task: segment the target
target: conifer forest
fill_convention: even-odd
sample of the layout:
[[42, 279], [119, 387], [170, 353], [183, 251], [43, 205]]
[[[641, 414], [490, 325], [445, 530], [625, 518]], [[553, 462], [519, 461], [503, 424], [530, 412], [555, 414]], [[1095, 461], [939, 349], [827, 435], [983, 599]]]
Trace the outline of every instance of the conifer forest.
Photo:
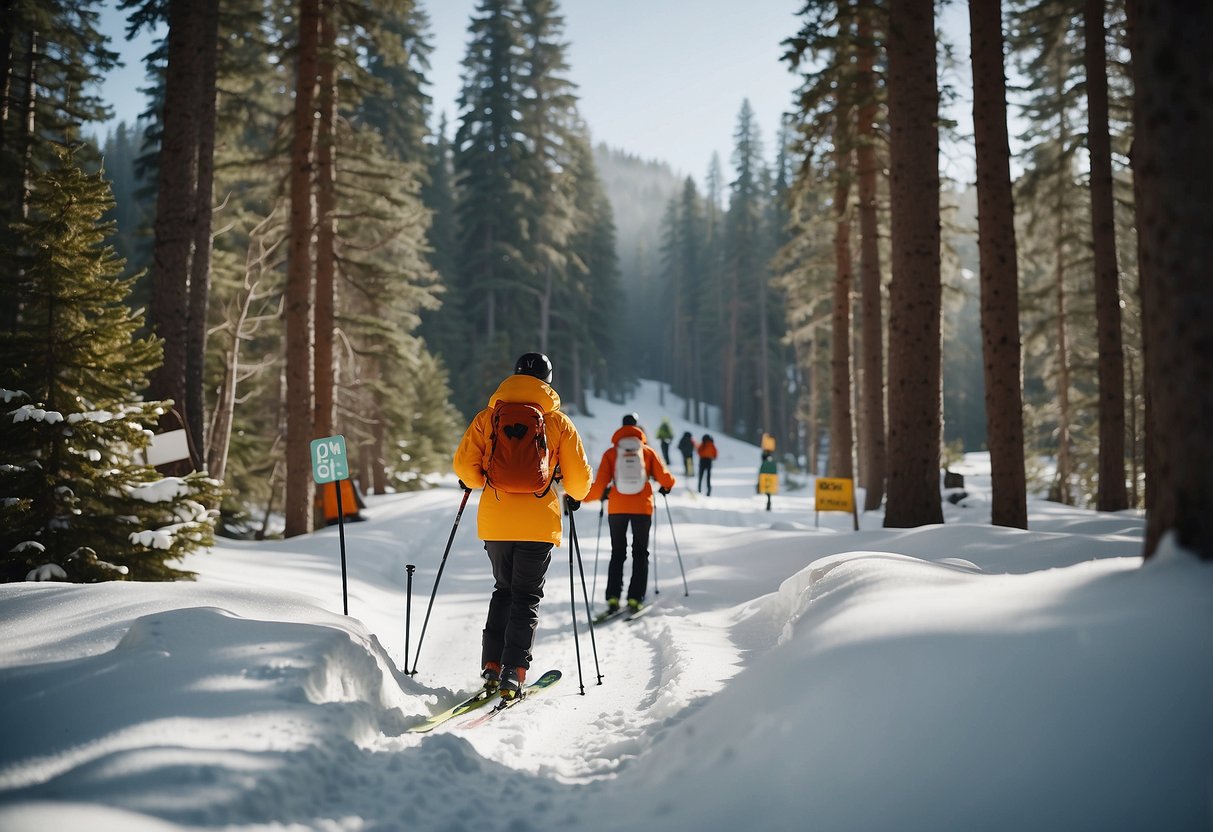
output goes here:
[[[773, 434], [784, 471], [853, 478], [892, 527], [941, 523], [940, 474], [963, 451], [990, 451], [995, 525], [1026, 528], [1028, 493], [1103, 511], [1145, 510], [1147, 557], [1166, 535], [1213, 559], [1213, 78], [1207, 69], [1213, 10], [1208, 0], [967, 0], [970, 42], [949, 43], [936, 0], [798, 0], [779, 51], [796, 84], [777, 133], [764, 135], [749, 100], [736, 101], [730, 158], [705, 158], [696, 176], [598, 142], [581, 112], [560, 0], [479, 0], [468, 20], [457, 113], [438, 113], [428, 91], [432, 0], [10, 0], [3, 4], [0, 154], [0, 400], [0, 577], [19, 581], [41, 568], [67, 581], [189, 578], [172, 562], [216, 536], [307, 535], [320, 523], [308, 447], [314, 438], [343, 434], [358, 487], [371, 494], [427, 487], [427, 475], [447, 472], [463, 428], [525, 351], [553, 356], [555, 387], [574, 422], [591, 394], [623, 403], [639, 379], [654, 379], [686, 405], [679, 417], [750, 442]], [[110, 113], [97, 84], [120, 60], [146, 63], [146, 114], [99, 133]], [[957, 47], [971, 55], [971, 133], [946, 117]], [[162, 33], [146, 56], [101, 35], [101, 7], [120, 6], [129, 32]], [[188, 458], [153, 466], [145, 453], [153, 435], [184, 429]], [[943, 158], [960, 146], [976, 164], [966, 182], [951, 177]]]

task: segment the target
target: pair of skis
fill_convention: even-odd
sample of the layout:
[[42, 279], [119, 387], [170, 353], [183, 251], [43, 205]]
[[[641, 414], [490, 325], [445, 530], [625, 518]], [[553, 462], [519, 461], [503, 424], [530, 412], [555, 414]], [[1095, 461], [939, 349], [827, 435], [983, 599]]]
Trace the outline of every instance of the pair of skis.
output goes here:
[[596, 627], [621, 619], [628, 621], [633, 621], [648, 613], [656, 604], [651, 604], [642, 607], [638, 610], [633, 610], [627, 606], [622, 606], [618, 609], [614, 611], [606, 611], [595, 617], [593, 622]]
[[445, 711], [430, 717], [421, 723], [408, 729], [409, 732], [420, 733], [428, 732], [447, 722], [479, 709], [493, 702], [497, 702], [490, 710], [466, 722], [460, 727], [471, 728], [484, 724], [501, 712], [510, 708], [527, 698], [550, 687], [558, 682], [563, 674], [558, 670], [549, 670], [523, 688], [522, 695], [512, 699], [501, 699], [496, 690], [481, 689], [468, 698]]

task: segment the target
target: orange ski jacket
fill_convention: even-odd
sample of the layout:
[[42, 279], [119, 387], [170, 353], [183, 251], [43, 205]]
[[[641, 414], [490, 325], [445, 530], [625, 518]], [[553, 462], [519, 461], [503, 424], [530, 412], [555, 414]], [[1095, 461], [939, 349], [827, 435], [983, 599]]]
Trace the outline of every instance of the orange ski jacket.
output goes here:
[[[587, 502], [603, 499], [604, 494], [613, 481], [616, 456], [616, 443], [621, 439], [629, 436], [638, 438], [644, 445], [645, 470], [649, 477], [656, 479], [661, 486], [672, 490], [676, 480], [663, 463], [656, 451], [647, 445], [643, 431], [638, 427], [629, 425], [617, 429], [611, 438], [611, 446], [604, 453], [594, 482], [585, 498]], [[612, 489], [607, 500], [609, 514], [637, 514], [652, 515], [654, 508], [653, 488], [651, 482], [647, 482], [641, 491], [634, 494], [621, 494]]]
[[711, 459], [716, 459], [719, 454], [713, 440], [708, 440], [698, 444], [698, 456], [702, 458]]
[[455, 452], [453, 466], [456, 475], [470, 488], [483, 489], [478, 510], [478, 535], [482, 540], [549, 542], [562, 546], [562, 506], [557, 488], [553, 487], [542, 497], [501, 492], [486, 487], [485, 471], [492, 445], [492, 422], [493, 410], [498, 401], [532, 403], [543, 411], [550, 470], [559, 466], [565, 492], [576, 500], [584, 499], [590, 485], [591, 471], [580, 436], [568, 416], [559, 411], [560, 399], [555, 390], [542, 381], [531, 376], [518, 374], [507, 377], [492, 395], [487, 406], [474, 417]]

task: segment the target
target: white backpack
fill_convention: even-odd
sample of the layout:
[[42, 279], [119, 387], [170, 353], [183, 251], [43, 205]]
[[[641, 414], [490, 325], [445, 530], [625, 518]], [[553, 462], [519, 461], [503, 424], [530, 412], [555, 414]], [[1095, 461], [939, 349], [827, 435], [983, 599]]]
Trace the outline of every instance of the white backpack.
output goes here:
[[615, 445], [616, 452], [613, 487], [619, 494], [636, 494], [641, 492], [648, 480], [644, 456], [644, 445], [639, 438], [630, 436], [620, 439]]

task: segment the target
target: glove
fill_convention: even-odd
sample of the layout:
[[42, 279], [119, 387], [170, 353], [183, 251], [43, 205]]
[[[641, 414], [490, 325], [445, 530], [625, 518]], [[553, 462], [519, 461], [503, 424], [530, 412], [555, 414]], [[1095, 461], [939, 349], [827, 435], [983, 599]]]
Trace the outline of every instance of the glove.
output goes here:
[[465, 484], [460, 478], [457, 483], [461, 489], [468, 492], [473, 490]]
[[570, 513], [578, 510], [581, 506], [581, 502], [566, 494], [564, 500], [566, 508]]
[[605, 501], [609, 500], [611, 488], [609, 485], [605, 488], [602, 500]]
[[662, 496], [670, 494], [670, 489], [663, 486], [659, 488], [659, 494], [664, 495]]

